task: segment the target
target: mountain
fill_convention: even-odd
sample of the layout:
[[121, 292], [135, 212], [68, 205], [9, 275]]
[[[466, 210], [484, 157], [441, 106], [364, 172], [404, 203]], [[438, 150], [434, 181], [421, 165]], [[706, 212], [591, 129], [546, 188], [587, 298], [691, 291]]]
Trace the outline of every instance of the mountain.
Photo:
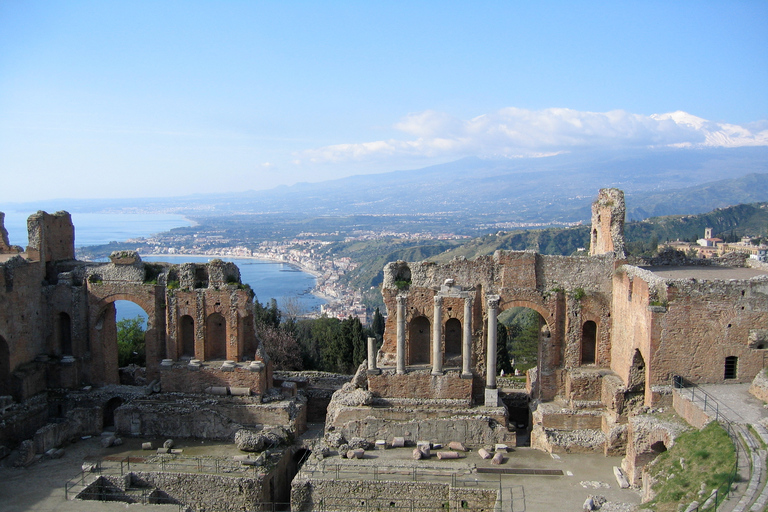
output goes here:
[[[310, 216], [385, 215], [449, 215], [458, 219], [490, 225], [496, 222], [540, 223], [544, 224], [585, 221], [590, 218], [589, 207], [599, 188], [616, 187], [625, 190], [632, 219], [653, 215], [702, 212], [730, 204], [768, 200], [768, 147], [762, 146], [730, 147], [665, 148], [589, 151], [575, 151], [546, 157], [488, 160], [473, 157], [421, 169], [355, 176], [317, 183], [303, 183], [260, 191], [245, 191], [228, 194], [207, 194], [161, 199], [92, 201], [70, 201], [72, 211], [152, 211], [175, 212], [197, 217], [252, 213], [300, 214]], [[687, 117], [676, 122], [700, 122]], [[728, 133], [721, 126], [716, 133]], [[46, 207], [38, 202], [33, 209]]]

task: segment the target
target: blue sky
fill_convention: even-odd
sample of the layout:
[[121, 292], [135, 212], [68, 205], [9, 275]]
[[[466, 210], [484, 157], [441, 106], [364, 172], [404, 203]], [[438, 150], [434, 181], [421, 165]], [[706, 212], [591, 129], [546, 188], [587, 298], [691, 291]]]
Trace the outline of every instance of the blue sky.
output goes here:
[[485, 157], [539, 157], [576, 148], [668, 145], [693, 148], [703, 145], [768, 145], [768, 1], [584, 2], [307, 2], [209, 1], [157, 2], [0, 0], [0, 211], [2, 203], [64, 197], [143, 197], [270, 188], [277, 185], [336, 178], [354, 174], [416, 168], [473, 155]]

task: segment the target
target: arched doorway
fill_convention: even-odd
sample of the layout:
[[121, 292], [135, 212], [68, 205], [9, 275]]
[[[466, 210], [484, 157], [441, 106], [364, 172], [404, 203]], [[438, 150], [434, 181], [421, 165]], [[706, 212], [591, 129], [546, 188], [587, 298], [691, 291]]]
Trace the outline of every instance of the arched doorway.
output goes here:
[[430, 336], [431, 332], [429, 319], [423, 316], [420, 316], [413, 319], [410, 323], [408, 349], [409, 347], [409, 360], [408, 364], [414, 365], [419, 364], [430, 364]]
[[0, 335], [0, 396], [4, 396], [11, 395], [10, 382], [10, 355], [9, 348], [4, 338]]
[[[538, 366], [540, 338], [549, 334], [549, 329], [542, 329], [546, 324], [543, 318], [536, 310], [526, 307], [512, 307], [502, 312], [497, 320], [507, 328], [507, 351], [510, 362], [516, 374], [524, 374], [528, 370]], [[497, 361], [497, 365], [502, 362]]]
[[444, 356], [446, 361], [461, 357], [462, 341], [462, 336], [463, 334], [461, 321], [455, 318], [450, 318], [445, 324], [445, 354]]
[[590, 320], [585, 322], [582, 327], [581, 346], [581, 365], [596, 364], [596, 349], [597, 327], [596, 323]]
[[57, 352], [61, 355], [73, 355], [71, 319], [67, 313], [61, 311], [56, 318]]
[[205, 354], [205, 360], [226, 359], [226, 323], [224, 317], [218, 313], [213, 313], [206, 319]]
[[192, 317], [188, 315], [183, 315], [180, 319], [180, 332], [182, 352], [182, 357], [187, 357], [194, 358], [195, 354], [195, 344], [194, 321]]
[[123, 402], [122, 398], [118, 397], [113, 397], [105, 404], [103, 412], [103, 430], [112, 429], [115, 427], [114, 414], [115, 411]]

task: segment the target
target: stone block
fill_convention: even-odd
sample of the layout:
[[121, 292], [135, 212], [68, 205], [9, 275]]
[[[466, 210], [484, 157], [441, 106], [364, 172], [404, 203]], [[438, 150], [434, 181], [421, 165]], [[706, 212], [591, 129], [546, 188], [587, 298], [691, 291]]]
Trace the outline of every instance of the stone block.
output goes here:
[[482, 448], [477, 451], [479, 455], [482, 459], [487, 460], [492, 458], [492, 454], [483, 448]]
[[412, 458], [415, 460], [420, 460], [423, 456], [423, 452], [418, 448], [414, 448], [412, 452]]
[[170, 451], [170, 449], [166, 448], [158, 448], [156, 451], [157, 454], [168, 454]]
[[252, 390], [248, 387], [230, 387], [229, 390], [230, 394], [234, 396], [250, 396]]
[[348, 459], [363, 459], [365, 455], [365, 451], [362, 449], [355, 449], [351, 450], [348, 450], [346, 455]]
[[485, 388], [485, 401], [484, 403], [485, 407], [499, 407], [499, 398], [498, 389], [489, 389]]
[[405, 438], [403, 437], [394, 437], [392, 441], [392, 447], [395, 448], [404, 447], [405, 445]]
[[386, 448], [386, 441], [384, 440], [379, 439], [375, 441], [375, 449], [380, 450], [385, 450]]
[[613, 471], [620, 488], [625, 489], [630, 487], [629, 482], [623, 472], [618, 466], [613, 466]]
[[431, 446], [429, 441], [418, 441], [417, 444], [417, 449], [421, 451], [424, 456], [424, 458], [429, 458], [431, 454], [430, 453]]
[[153, 445], [152, 442], [145, 442], [141, 444], [142, 450], [151, 450], [153, 449]]
[[507, 445], [506, 444], [502, 444], [498, 443], [496, 444], [495, 445], [495, 452], [500, 452], [507, 453], [509, 449]]

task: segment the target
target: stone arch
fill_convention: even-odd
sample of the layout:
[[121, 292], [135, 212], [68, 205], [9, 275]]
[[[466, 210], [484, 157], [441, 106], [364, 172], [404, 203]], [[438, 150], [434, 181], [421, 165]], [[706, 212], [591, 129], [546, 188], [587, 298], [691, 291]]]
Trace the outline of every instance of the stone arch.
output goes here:
[[115, 292], [112, 285], [102, 295], [100, 286], [89, 287], [90, 303], [89, 335], [92, 357], [97, 364], [90, 365], [91, 379], [94, 383], [119, 384], [116, 333], [115, 302], [119, 300], [129, 301], [139, 306], [147, 316], [147, 327], [145, 334], [146, 363], [148, 376], [152, 377], [161, 359], [165, 357], [165, 325], [164, 308], [155, 308], [154, 286], [122, 284], [120, 291]]
[[205, 350], [205, 360], [226, 359], [227, 353], [226, 349], [227, 345], [227, 326], [225, 318], [219, 313], [212, 313], [207, 317], [205, 327]]
[[417, 316], [410, 321], [408, 332], [408, 365], [423, 364], [429, 364], [431, 359], [430, 334], [431, 336], [430, 321], [426, 316]]
[[0, 396], [4, 396], [11, 395], [11, 391], [10, 378], [11, 374], [10, 361], [10, 352], [9, 347], [5, 339], [0, 335]]
[[106, 403], [103, 409], [103, 419], [102, 428], [106, 429], [115, 427], [115, 421], [114, 414], [116, 409], [122, 405], [123, 399], [119, 397], [113, 397]]
[[597, 362], [597, 334], [598, 330], [596, 322], [592, 320], [588, 320], [583, 323], [581, 333], [581, 365], [594, 364]]
[[182, 315], [179, 320], [179, 325], [181, 352], [181, 356], [193, 358], [195, 357], [195, 330], [194, 319], [189, 315]]
[[463, 333], [462, 328], [462, 324], [460, 320], [456, 318], [451, 318], [446, 321], [444, 329], [445, 337], [445, 349], [444, 351], [446, 359], [450, 358], [452, 356], [461, 355], [462, 341], [462, 337]]
[[71, 317], [65, 312], [61, 312], [54, 318], [55, 326], [56, 344], [55, 353], [62, 355], [73, 355], [72, 336], [72, 326]]

